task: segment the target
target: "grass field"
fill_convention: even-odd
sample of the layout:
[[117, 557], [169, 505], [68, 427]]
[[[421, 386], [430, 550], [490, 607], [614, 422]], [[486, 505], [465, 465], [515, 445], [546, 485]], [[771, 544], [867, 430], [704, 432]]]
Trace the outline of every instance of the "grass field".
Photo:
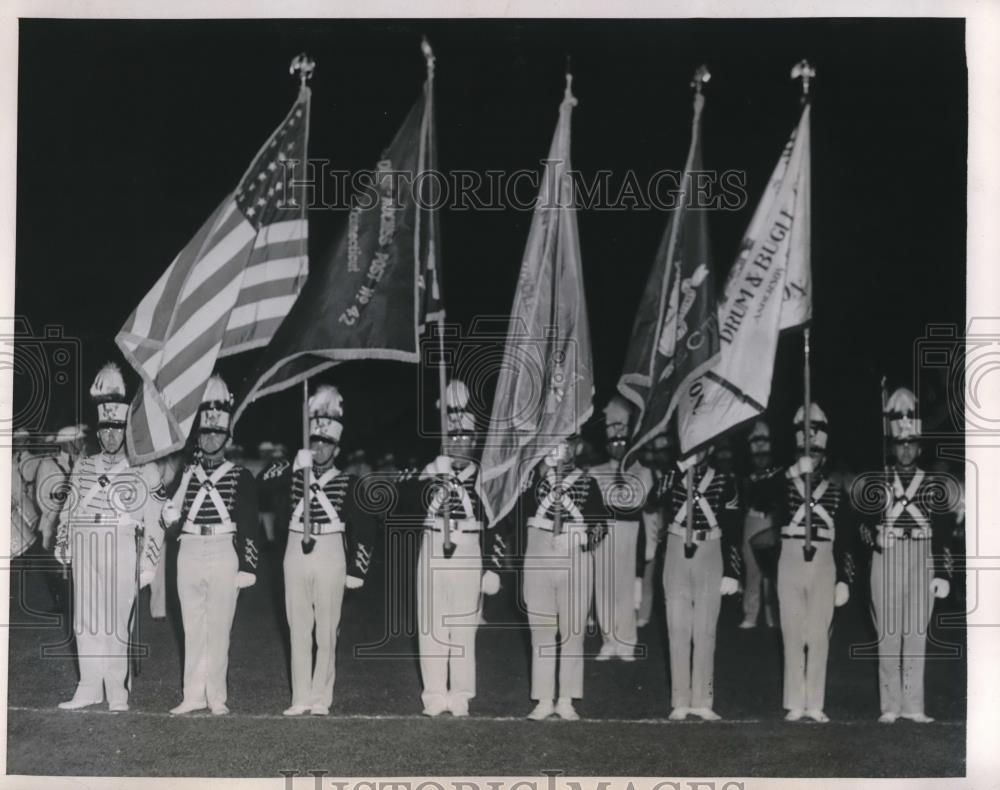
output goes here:
[[[279, 777], [281, 771], [324, 770], [335, 776], [441, 775], [537, 775], [552, 769], [571, 775], [622, 776], [804, 776], [891, 777], [962, 776], [965, 770], [965, 653], [962, 627], [935, 628], [927, 674], [927, 712], [938, 719], [932, 725], [878, 724], [875, 652], [861, 584], [853, 601], [836, 614], [831, 648], [826, 711], [834, 721], [826, 725], [782, 721], [780, 633], [773, 630], [738, 631], [738, 600], [725, 600], [720, 619], [715, 681], [716, 709], [726, 721], [669, 723], [669, 686], [662, 610], [640, 634], [647, 656], [632, 664], [587, 662], [580, 722], [523, 720], [532, 704], [528, 697], [528, 640], [515, 604], [513, 576], [504, 580], [504, 591], [488, 602], [478, 642], [478, 691], [468, 720], [422, 718], [414, 628], [405, 603], [411, 577], [375, 571], [365, 589], [348, 595], [344, 608], [334, 706], [329, 717], [290, 720], [279, 715], [289, 703], [287, 656], [276, 555], [266, 555], [257, 586], [242, 592], [232, 639], [228, 718], [197, 714], [176, 719], [166, 712], [181, 699], [182, 637], [175, 599], [167, 621], [151, 621], [144, 595], [142, 640], [150, 647], [125, 714], [110, 714], [98, 707], [67, 713], [54, 707], [72, 695], [76, 681], [75, 665], [65, 646], [66, 625], [39, 613], [49, 604], [44, 587], [34, 572], [12, 577], [7, 769], [9, 774]], [[600, 639], [590, 636], [587, 649], [596, 654]]]

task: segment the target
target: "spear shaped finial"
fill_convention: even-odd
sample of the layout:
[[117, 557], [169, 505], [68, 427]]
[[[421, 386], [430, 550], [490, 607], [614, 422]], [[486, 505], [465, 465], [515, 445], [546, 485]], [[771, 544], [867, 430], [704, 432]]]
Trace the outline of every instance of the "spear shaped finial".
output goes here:
[[791, 71], [791, 79], [802, 79], [802, 93], [803, 97], [807, 97], [809, 93], [810, 80], [816, 77], [816, 69], [806, 60], [804, 59], [794, 65]]
[[289, 73], [294, 75], [297, 71], [300, 79], [300, 86], [304, 88], [314, 72], [316, 64], [306, 53], [301, 53], [292, 60], [289, 69]]
[[433, 75], [436, 59], [432, 49], [426, 36], [423, 36], [421, 44], [421, 50], [425, 57], [427, 65], [428, 75]]

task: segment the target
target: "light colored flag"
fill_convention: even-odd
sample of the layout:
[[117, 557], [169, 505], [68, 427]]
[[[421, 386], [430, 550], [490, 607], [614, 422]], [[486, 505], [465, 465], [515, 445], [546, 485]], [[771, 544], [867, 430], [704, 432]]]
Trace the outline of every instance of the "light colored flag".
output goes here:
[[780, 333], [799, 327], [811, 320], [810, 162], [809, 107], [806, 103], [799, 122], [783, 152], [744, 237], [740, 253], [730, 273], [718, 311], [720, 353], [711, 369], [684, 389], [679, 406], [680, 449], [685, 453], [709, 442], [714, 437], [760, 415], [766, 409], [770, 396], [776, 349]]
[[677, 206], [671, 214], [638, 309], [617, 390], [638, 408], [637, 424], [623, 465], [628, 466], [639, 448], [666, 431], [684, 388], [710, 365], [718, 351], [718, 331], [715, 308], [716, 304], [706, 209], [693, 205], [698, 196], [695, 180], [702, 171], [701, 121], [705, 99], [700, 90], [694, 96], [691, 142], [681, 183], [682, 189]]
[[571, 112], [576, 103], [571, 91], [571, 77], [567, 75], [567, 85], [530, 228], [517, 287], [482, 460], [482, 480], [496, 522], [504, 517], [513, 507], [531, 471], [556, 444], [577, 432], [592, 412], [594, 391], [592, 358], [570, 160]]
[[235, 190], [227, 196], [176, 258], [128, 319], [115, 339], [120, 349], [142, 379], [142, 386], [130, 406], [127, 439], [128, 453], [135, 463], [154, 460], [181, 449], [187, 440], [205, 388], [218, 359], [267, 344], [294, 303], [308, 273], [306, 204], [301, 186], [292, 187], [302, 170], [292, 165], [307, 161], [310, 90], [304, 84], [288, 115], [261, 148]]

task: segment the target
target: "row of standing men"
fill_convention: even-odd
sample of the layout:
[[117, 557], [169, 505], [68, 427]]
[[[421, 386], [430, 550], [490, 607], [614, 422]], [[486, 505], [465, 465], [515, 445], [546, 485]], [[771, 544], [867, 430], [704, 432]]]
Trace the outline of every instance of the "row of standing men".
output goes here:
[[[447, 389], [448, 453], [395, 481], [401, 513], [415, 508], [423, 528], [416, 589], [424, 714], [466, 716], [476, 691], [475, 640], [483, 596], [498, 592], [505, 558], [516, 557], [531, 636], [531, 697], [536, 703], [528, 719], [578, 719], [573, 700], [583, 698], [583, 640], [592, 598], [605, 640], [597, 659], [634, 660], [643, 575], [660, 539], [665, 540], [663, 581], [670, 655], [671, 719], [715, 719], [713, 685], [715, 638], [721, 597], [740, 591], [745, 547], [766, 547], [746, 560], [777, 554], [777, 586], [784, 651], [784, 706], [789, 720], [823, 721], [829, 632], [834, 608], [846, 602], [855, 573], [852, 550], [860, 537], [873, 554], [870, 584], [879, 648], [880, 721], [930, 721], [923, 708], [924, 652], [934, 598], [948, 595], [947, 518], [938, 510], [932, 477], [918, 467], [920, 429], [911, 392], [898, 390], [887, 406], [895, 464], [885, 480], [886, 505], [870, 519], [859, 518], [846, 492], [826, 471], [827, 420], [817, 404], [811, 404], [811, 433], [805, 437], [803, 409], [794, 418], [799, 459], [787, 471], [772, 466], [766, 425], [755, 425], [749, 439], [756, 469], [742, 487], [731, 472], [715, 469], [703, 451], [667, 469], [668, 440], [655, 440], [648, 466], [619, 467], [630, 427], [628, 408], [613, 400], [604, 414], [610, 460], [585, 472], [575, 464], [576, 437], [561, 442], [534, 468], [510, 517], [494, 524], [476, 461], [476, 426], [464, 384], [454, 380]], [[180, 715], [206, 709], [226, 715], [229, 638], [240, 589], [255, 584], [259, 545], [259, 513], [265, 512], [289, 532], [284, 559], [285, 606], [290, 631], [292, 699], [284, 715], [326, 715], [332, 705], [340, 614], [345, 590], [363, 586], [371, 564], [378, 518], [359, 479], [335, 467], [344, 418], [343, 399], [334, 387], [322, 386], [309, 398], [310, 447], [265, 469], [258, 478], [223, 456], [230, 433], [232, 398], [223, 380], [214, 375], [206, 388], [196, 428], [198, 450], [185, 467], [173, 496], [168, 496], [154, 465], [130, 466], [123, 446], [128, 404], [120, 370], [108, 364], [90, 388], [97, 409], [99, 453], [81, 458], [72, 470], [57, 520], [56, 557], [73, 571], [73, 617], [80, 671], [76, 693], [59, 708], [76, 709], [108, 701], [110, 711], [128, 710], [128, 635], [137, 589], [152, 582], [167, 538], [178, 538], [177, 583], [185, 635], [183, 699], [170, 713]], [[761, 575], [746, 575], [745, 594], [760, 591]]]

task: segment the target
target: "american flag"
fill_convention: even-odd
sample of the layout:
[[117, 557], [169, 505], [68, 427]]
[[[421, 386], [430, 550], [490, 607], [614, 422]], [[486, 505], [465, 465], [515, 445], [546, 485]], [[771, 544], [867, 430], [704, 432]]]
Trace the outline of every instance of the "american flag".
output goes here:
[[141, 377], [144, 384], [130, 406], [127, 438], [129, 454], [136, 463], [154, 460], [184, 447], [208, 381], [218, 359], [267, 344], [295, 301], [308, 273], [306, 204], [301, 187], [292, 188], [293, 178], [301, 178], [301, 164], [307, 161], [310, 90], [304, 86], [287, 116], [259, 151], [235, 190], [228, 195], [176, 258], [132, 314], [116, 337], [117, 345]]

